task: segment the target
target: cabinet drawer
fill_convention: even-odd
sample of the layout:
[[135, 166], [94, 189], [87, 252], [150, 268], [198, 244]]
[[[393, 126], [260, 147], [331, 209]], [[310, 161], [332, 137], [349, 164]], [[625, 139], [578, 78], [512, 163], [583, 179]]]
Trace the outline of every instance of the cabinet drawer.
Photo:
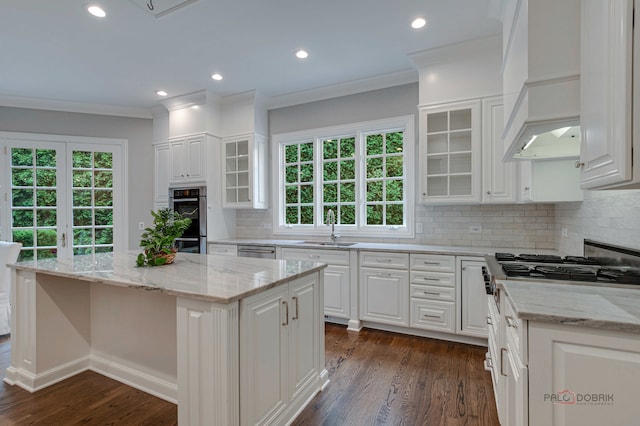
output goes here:
[[342, 265], [349, 266], [349, 250], [343, 250], [301, 249], [282, 248], [282, 258], [288, 260], [309, 260], [326, 263], [332, 265]]
[[455, 257], [447, 255], [414, 254], [411, 254], [411, 270], [422, 270], [440, 272], [444, 272], [455, 273]]
[[226, 255], [233, 256], [237, 256], [237, 245], [223, 244], [208, 244], [208, 254]]
[[421, 300], [411, 299], [411, 327], [425, 329], [449, 332], [453, 333], [455, 330], [455, 302], [449, 302], [430, 300]]
[[400, 269], [408, 269], [409, 263], [409, 255], [405, 253], [372, 252], [364, 251], [360, 253], [360, 266], [377, 267]]
[[445, 273], [429, 272], [417, 272], [411, 271], [411, 283], [413, 284], [446, 286], [451, 287], [455, 287], [455, 278], [454, 274]]
[[449, 287], [443, 287], [424, 285], [411, 284], [410, 289], [410, 297], [415, 298], [435, 300], [450, 301], [455, 301], [455, 288]]
[[509, 299], [504, 297], [504, 318], [503, 316], [505, 331], [506, 343], [518, 356], [522, 360], [523, 364], [527, 362], [526, 351], [525, 344], [526, 346], [526, 331], [525, 329], [527, 325], [526, 321], [523, 321], [517, 317]]

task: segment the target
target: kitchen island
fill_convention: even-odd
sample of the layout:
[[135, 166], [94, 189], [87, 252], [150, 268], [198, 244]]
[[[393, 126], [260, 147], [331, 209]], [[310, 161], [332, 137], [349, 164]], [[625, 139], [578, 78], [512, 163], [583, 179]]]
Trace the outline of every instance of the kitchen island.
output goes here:
[[71, 259], [49, 259], [12, 265], [12, 343], [11, 364], [6, 373], [5, 382], [33, 392], [86, 370], [92, 370], [177, 404], [179, 424], [190, 425], [286, 424], [329, 382], [324, 365], [323, 290], [323, 264], [303, 261], [279, 261], [178, 253], [174, 264], [154, 268], [134, 266], [137, 252], [75, 256]]

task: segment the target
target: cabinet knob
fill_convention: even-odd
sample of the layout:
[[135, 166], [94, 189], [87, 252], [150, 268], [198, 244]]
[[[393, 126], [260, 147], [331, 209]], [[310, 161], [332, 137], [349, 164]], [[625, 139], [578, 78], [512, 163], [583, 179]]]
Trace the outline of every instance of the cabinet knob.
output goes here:
[[586, 165], [585, 164], [584, 162], [580, 162], [580, 160], [576, 160], [575, 164], [575, 168], [582, 168]]
[[529, 191], [530, 189], [531, 188], [527, 186], [525, 187], [524, 188], [525, 191]]
[[491, 191], [487, 191], [486, 194], [489, 195], [491, 194]]

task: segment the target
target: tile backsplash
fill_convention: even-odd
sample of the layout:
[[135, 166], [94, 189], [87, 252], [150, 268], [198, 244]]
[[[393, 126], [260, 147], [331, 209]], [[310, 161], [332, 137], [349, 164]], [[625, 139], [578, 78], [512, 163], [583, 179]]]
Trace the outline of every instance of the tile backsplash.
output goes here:
[[[640, 250], [640, 190], [609, 190], [605, 191], [585, 191], [584, 202], [557, 204], [555, 210], [557, 248], [566, 254], [582, 255], [583, 240], [588, 239]], [[562, 237], [562, 231], [565, 227], [568, 236]]]
[[[417, 206], [415, 212], [415, 222], [422, 225], [423, 233], [417, 233], [414, 239], [394, 239], [384, 238], [385, 242], [456, 246], [469, 246], [507, 248], [554, 249], [556, 244], [555, 217], [555, 206], [551, 204], [512, 204], [506, 205], [426, 206]], [[236, 218], [236, 237], [240, 239], [246, 238], [255, 239], [283, 238], [272, 234], [272, 229], [264, 229], [272, 223], [272, 210], [238, 210]], [[383, 242], [372, 238], [358, 238], [358, 241]]]

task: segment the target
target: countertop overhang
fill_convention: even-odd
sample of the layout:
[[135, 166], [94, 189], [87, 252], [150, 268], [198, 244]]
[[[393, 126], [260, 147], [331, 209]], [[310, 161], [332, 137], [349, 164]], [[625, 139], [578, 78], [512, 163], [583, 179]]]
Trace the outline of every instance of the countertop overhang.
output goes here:
[[322, 270], [327, 264], [309, 261], [274, 260], [184, 253], [177, 253], [173, 264], [154, 267], [136, 267], [137, 252], [131, 251], [88, 255], [81, 255], [70, 258], [46, 259], [34, 261], [20, 262], [9, 265], [13, 269], [69, 278], [84, 281], [159, 292], [171, 295], [200, 299], [220, 303], [230, 303], [293, 280], [299, 277]]

